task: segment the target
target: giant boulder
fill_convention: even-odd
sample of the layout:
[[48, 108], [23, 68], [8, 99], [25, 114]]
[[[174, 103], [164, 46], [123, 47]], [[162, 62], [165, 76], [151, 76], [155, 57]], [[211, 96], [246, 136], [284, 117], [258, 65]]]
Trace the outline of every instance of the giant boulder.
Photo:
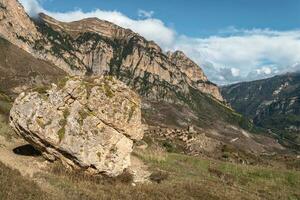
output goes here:
[[10, 123], [16, 132], [35, 147], [42, 152], [43, 156], [50, 160], [61, 160], [64, 165], [76, 169], [80, 168], [85, 169], [93, 173], [103, 173], [109, 176], [116, 176], [121, 174], [126, 168], [130, 166], [130, 154], [132, 151], [133, 141], [142, 139], [143, 135], [141, 120], [141, 103], [138, 95], [132, 91], [123, 83], [111, 77], [104, 77], [86, 78], [74, 77], [63, 80], [57, 85], [53, 84], [50, 89], [38, 88], [30, 92], [21, 94], [15, 101], [10, 113]]

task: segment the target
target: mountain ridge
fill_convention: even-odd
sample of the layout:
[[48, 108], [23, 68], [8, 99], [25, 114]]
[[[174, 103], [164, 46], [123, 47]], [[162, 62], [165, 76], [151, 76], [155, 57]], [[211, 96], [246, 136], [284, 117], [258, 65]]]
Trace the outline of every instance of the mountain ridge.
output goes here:
[[222, 93], [228, 103], [236, 110], [240, 113], [253, 120], [256, 125], [273, 131], [281, 138], [289, 140], [293, 143], [300, 144], [299, 136], [300, 124], [299, 113], [300, 115], [300, 102], [299, 98], [300, 92], [300, 72], [296, 73], [288, 73], [261, 80], [240, 83], [222, 87]]

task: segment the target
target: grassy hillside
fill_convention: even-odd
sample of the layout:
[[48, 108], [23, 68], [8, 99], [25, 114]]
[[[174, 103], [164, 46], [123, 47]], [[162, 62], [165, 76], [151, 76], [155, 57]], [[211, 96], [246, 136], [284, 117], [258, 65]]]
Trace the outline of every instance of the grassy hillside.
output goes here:
[[28, 53], [12, 44], [6, 40], [0, 37], [0, 91], [7, 93], [5, 94], [13, 95], [20, 92], [23, 88], [50, 83], [58, 80], [62, 77], [65, 76], [65, 72], [64, 72], [55, 66], [50, 63], [40, 60], [34, 57]]

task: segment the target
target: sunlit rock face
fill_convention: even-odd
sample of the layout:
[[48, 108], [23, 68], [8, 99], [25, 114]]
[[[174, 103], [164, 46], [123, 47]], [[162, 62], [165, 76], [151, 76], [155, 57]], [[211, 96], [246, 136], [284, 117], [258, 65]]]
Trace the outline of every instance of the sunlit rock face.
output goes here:
[[142, 140], [143, 134], [141, 119], [141, 105], [139, 97], [123, 83], [111, 77], [103, 77], [84, 79], [78, 77], [74, 77], [63, 81], [57, 85], [53, 84], [51, 88], [47, 90], [40, 88], [35, 91], [27, 93], [22, 93], [15, 101], [10, 113], [10, 117], [11, 125], [16, 131], [21, 136], [35, 147], [41, 151], [48, 160], [54, 160], [59, 159], [67, 166], [73, 168], [82, 168], [94, 173], [103, 173], [110, 176], [116, 176], [121, 174], [124, 170], [130, 166], [130, 155], [134, 140]]

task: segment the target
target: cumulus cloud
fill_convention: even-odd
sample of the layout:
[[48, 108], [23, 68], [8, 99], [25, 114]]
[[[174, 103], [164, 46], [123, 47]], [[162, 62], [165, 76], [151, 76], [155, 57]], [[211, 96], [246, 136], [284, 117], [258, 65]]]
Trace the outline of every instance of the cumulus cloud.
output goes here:
[[[261, 78], [261, 75], [272, 75], [292, 70], [295, 71], [295, 63], [300, 62], [300, 30], [290, 31], [281, 31], [261, 30], [258, 29], [254, 30], [236, 30], [227, 36], [213, 36], [205, 38], [193, 38], [182, 36], [181, 35], [174, 46], [175, 49], [182, 49], [198, 63], [206, 68], [205, 64], [209, 61], [214, 68], [216, 73], [221, 75], [224, 71], [222, 68], [239, 69], [239, 75], [236, 70], [231, 70], [227, 72], [233, 74], [240, 76], [242, 80], [249, 80]], [[226, 79], [224, 81], [213, 78], [215, 82], [224, 84], [233, 82], [237, 78], [231, 79]]]
[[259, 69], [256, 70], [257, 74], [264, 74], [268, 75], [272, 73], [272, 69], [269, 67], [261, 67], [263, 68]]
[[68, 22], [79, 20], [86, 18], [94, 17], [114, 23], [122, 27], [130, 29], [138, 33], [146, 38], [146, 39], [155, 41], [156, 42], [163, 47], [168, 47], [169, 49], [174, 42], [176, 36], [176, 32], [172, 29], [168, 27], [159, 19], [151, 18], [153, 14], [153, 11], [147, 12], [140, 9], [140, 16], [145, 17], [142, 19], [132, 19], [121, 13], [117, 11], [107, 11], [99, 9], [96, 9], [89, 12], [83, 12], [82, 10], [78, 9], [72, 11], [64, 12], [53, 12], [43, 9], [41, 5], [38, 0], [21, 0], [20, 2], [22, 3], [27, 13], [32, 16], [36, 16], [40, 11], [61, 21]]
[[153, 14], [154, 16], [154, 11], [147, 11], [140, 9], [138, 11], [138, 16], [142, 18], [152, 18]]
[[240, 75], [240, 70], [236, 68], [231, 68], [231, 72], [232, 76], [236, 77]]
[[233, 27], [229, 27], [215, 34], [215, 36], [195, 38], [177, 34], [175, 30], [169, 27], [162, 21], [153, 17], [154, 11], [138, 10], [138, 19], [133, 19], [117, 11], [109, 11], [98, 9], [93, 10], [89, 12], [84, 12], [79, 9], [66, 12], [53, 12], [45, 10], [41, 5], [38, 0], [20, 0], [27, 12], [32, 16], [36, 16], [37, 13], [43, 12], [59, 20], [68, 22], [90, 17], [95, 17], [112, 22], [122, 27], [131, 29], [149, 40], [153, 40], [159, 44], [164, 50], [182, 50], [197, 63], [203, 68], [210, 80], [219, 84], [226, 84], [263, 78], [286, 72], [300, 70], [300, 30], [286, 31], [279, 31], [268, 29], [240, 29]]
[[38, 13], [42, 12], [46, 12], [45, 11], [41, 6], [40, 3], [36, 0], [19, 0], [22, 5], [24, 6], [25, 10], [30, 16], [35, 17], [36, 17]]

